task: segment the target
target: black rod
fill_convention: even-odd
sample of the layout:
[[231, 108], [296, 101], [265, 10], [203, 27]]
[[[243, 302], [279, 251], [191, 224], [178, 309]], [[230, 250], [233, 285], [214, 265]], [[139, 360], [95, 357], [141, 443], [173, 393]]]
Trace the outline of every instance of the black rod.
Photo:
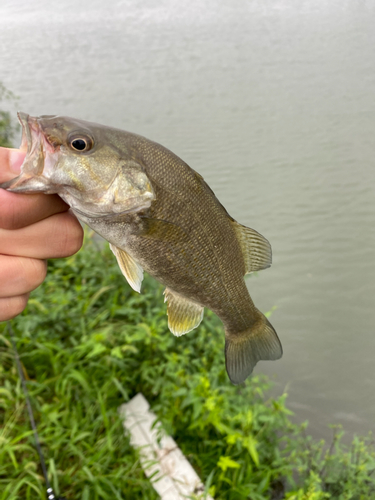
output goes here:
[[18, 352], [16, 346], [15, 337], [13, 329], [9, 321], [8, 323], [8, 328], [10, 335], [11, 342], [13, 347], [17, 368], [20, 378], [26, 401], [29, 417], [30, 422], [33, 432], [35, 441], [35, 445], [39, 456], [40, 462], [45, 480], [47, 489], [46, 491], [48, 500], [59, 500], [55, 495], [48, 478], [46, 466], [44, 456], [42, 451], [35, 421], [28, 391], [24, 374]]

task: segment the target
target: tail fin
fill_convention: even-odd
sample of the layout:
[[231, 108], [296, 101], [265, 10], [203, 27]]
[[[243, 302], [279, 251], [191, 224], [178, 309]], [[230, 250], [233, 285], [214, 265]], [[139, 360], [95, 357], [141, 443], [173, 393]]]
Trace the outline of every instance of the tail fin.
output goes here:
[[260, 360], [276, 360], [282, 357], [282, 347], [279, 339], [274, 329], [271, 324], [263, 314], [258, 311], [259, 318], [250, 329], [237, 334], [226, 334], [225, 351], [226, 367], [228, 375], [232, 383], [237, 385], [245, 381], [247, 377], [251, 374], [256, 364]]

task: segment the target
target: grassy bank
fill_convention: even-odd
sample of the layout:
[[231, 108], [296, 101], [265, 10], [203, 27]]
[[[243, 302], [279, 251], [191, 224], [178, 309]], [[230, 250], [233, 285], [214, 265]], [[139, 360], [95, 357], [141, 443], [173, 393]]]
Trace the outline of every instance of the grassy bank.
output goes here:
[[[175, 439], [215, 499], [290, 500], [352, 499], [357, 500], [375, 498], [375, 450], [370, 438], [354, 440], [350, 448], [343, 447], [338, 429], [329, 448], [307, 436], [305, 426], [292, 425], [285, 402], [286, 394], [277, 400], [267, 398], [268, 381], [255, 375], [243, 386], [235, 387], [228, 380], [224, 367], [222, 326], [216, 317], [207, 310], [201, 328], [181, 338], [176, 338], [167, 330], [167, 319], [161, 288], [152, 278], [145, 278], [141, 295], [133, 292], [125, 282], [110, 251], [106, 248], [97, 248], [91, 237], [87, 235], [84, 249], [72, 258], [50, 262], [47, 280], [32, 296], [27, 309], [13, 324], [32, 399], [44, 451], [47, 457], [50, 477], [55, 490], [69, 499], [157, 499], [156, 495], [142, 471], [137, 454], [130, 446], [117, 414], [118, 406], [139, 392], [143, 393], [166, 429]], [[0, 324], [0, 500], [44, 499], [44, 484], [28, 421], [25, 404], [5, 324]]]

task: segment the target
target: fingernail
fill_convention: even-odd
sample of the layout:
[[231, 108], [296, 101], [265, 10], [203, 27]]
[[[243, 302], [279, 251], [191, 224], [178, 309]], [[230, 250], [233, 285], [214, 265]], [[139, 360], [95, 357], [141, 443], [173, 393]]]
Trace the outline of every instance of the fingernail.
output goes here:
[[18, 174], [20, 173], [21, 167], [22, 164], [26, 155], [25, 153], [24, 153], [14, 149], [10, 151], [9, 156], [9, 166], [11, 171]]

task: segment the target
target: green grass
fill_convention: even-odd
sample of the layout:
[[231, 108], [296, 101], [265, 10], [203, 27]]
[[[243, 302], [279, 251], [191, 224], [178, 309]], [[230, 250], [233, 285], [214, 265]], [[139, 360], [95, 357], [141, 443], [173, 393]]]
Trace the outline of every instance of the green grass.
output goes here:
[[[56, 492], [69, 499], [154, 499], [158, 498], [141, 468], [137, 452], [131, 448], [117, 413], [118, 406], [140, 392], [144, 394], [165, 428], [175, 439], [215, 499], [288, 500], [321, 500], [327, 498], [342, 500], [366, 500], [375, 497], [375, 450], [370, 438], [354, 440], [350, 448], [341, 445], [341, 431], [337, 430], [331, 448], [305, 435], [305, 426], [292, 425], [284, 396], [276, 400], [267, 398], [268, 381], [255, 375], [244, 386], [236, 387], [230, 383], [225, 372], [223, 350], [224, 339], [221, 323], [207, 310], [201, 328], [178, 339], [168, 331], [166, 312], [161, 287], [149, 277], [145, 278], [141, 294], [134, 293], [125, 282], [108, 247], [98, 248], [89, 234], [82, 252], [68, 259], [51, 261], [46, 281], [32, 296], [26, 311], [13, 321], [18, 347], [26, 376], [51, 482]], [[5, 323], [0, 329], [0, 500], [45, 499], [45, 487], [29, 424], [25, 403]]]
[[[11, 116], [10, 112], [6, 111], [0, 110], [0, 147], [13, 147], [13, 140], [19, 128], [19, 124], [15, 124]], [[11, 92], [0, 82], [0, 102], [5, 101], [17, 101], [17, 97]]]

